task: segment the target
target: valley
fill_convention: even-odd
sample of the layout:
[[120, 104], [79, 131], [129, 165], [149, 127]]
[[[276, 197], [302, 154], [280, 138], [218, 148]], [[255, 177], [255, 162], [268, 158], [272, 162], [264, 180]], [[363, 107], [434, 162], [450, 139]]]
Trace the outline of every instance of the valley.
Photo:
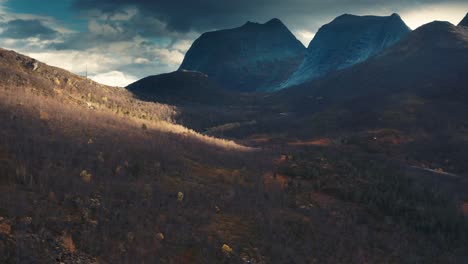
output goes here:
[[[211, 37], [208, 33], [195, 42], [191, 59], [201, 65], [184, 62], [179, 71], [144, 78], [124, 88], [103, 85], [12, 51], [0, 49], [0, 263], [466, 263], [468, 235], [468, 119], [468, 27], [433, 21], [411, 32], [398, 22], [405, 36], [353, 65], [332, 65], [319, 77], [310, 75], [290, 87], [273, 92], [298, 67], [306, 51], [295, 39], [277, 39], [277, 45], [293, 46], [293, 51], [270, 72], [274, 78], [260, 78], [268, 70], [270, 61], [284, 46], [270, 53], [264, 41], [241, 43], [248, 55], [253, 56], [247, 46], [258, 47], [267, 63], [256, 68], [263, 60], [253, 62], [245, 60], [243, 52], [228, 54], [242, 58], [212, 58], [203, 54], [207, 49], [200, 46]], [[275, 19], [263, 24], [248, 23], [240, 28], [214, 33], [214, 38], [227, 38], [235, 49], [237, 40], [257, 34], [291, 34], [281, 21]], [[224, 71], [204, 73], [201, 66], [207, 66]], [[336, 58], [332, 48], [325, 57]], [[218, 59], [207, 64], [201, 58]], [[350, 59], [345, 56], [337, 59], [340, 63]]]

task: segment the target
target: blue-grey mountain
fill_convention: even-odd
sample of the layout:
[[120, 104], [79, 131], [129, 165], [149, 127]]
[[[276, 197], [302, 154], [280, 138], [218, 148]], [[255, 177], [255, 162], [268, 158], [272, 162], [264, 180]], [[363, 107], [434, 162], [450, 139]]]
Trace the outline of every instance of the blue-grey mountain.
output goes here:
[[280, 88], [284, 88], [303, 83], [323, 76], [331, 72], [344, 69], [356, 64], [364, 61], [396, 43], [411, 31], [399, 16], [395, 14], [386, 17], [372, 16], [358, 16], [345, 14], [336, 18], [332, 22], [321, 27], [316, 35], [309, 45], [305, 58], [303, 62], [287, 81], [282, 84]]
[[273, 19], [264, 24], [249, 22], [237, 28], [204, 33], [196, 40], [188, 51], [180, 68], [184, 70], [203, 72], [227, 89], [244, 92], [265, 90], [278, 85], [286, 80], [299, 65], [302, 61], [305, 53], [305, 48], [279, 19]]
[[[468, 28], [455, 26], [447, 22], [436, 21], [422, 26], [409, 34], [406, 38], [390, 48], [364, 62], [344, 70], [333, 73], [326, 76], [279, 92], [276, 96], [278, 102], [288, 102], [292, 107], [301, 111], [311, 111], [315, 109], [361, 98], [365, 98], [371, 103], [381, 102], [396, 94], [408, 94], [421, 96], [425, 98], [431, 98], [437, 101], [447, 100], [454, 102], [468, 103], [468, 91], [465, 86], [468, 81]], [[362, 104], [348, 104], [352, 107], [362, 107]], [[367, 113], [373, 109], [369, 108], [361, 113]], [[314, 100], [321, 97], [320, 101]]]

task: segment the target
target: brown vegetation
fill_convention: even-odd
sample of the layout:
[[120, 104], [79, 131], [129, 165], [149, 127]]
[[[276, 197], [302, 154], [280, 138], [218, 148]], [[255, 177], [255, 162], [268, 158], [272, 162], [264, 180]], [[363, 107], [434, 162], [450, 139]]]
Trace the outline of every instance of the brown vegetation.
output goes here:
[[[283, 117], [276, 117], [260, 112], [223, 131], [264, 148], [255, 150], [232, 141], [207, 136], [175, 123], [185, 110], [178, 107], [138, 100], [123, 89], [104, 86], [11, 52], [0, 51], [0, 58], [0, 168], [0, 263], [9, 263], [322, 263], [464, 263], [468, 258], [463, 246], [467, 243], [466, 200], [466, 182], [461, 177], [441, 178], [448, 175], [421, 170], [420, 175], [406, 169], [406, 164], [426, 164], [430, 160], [439, 161], [427, 167], [445, 169], [453, 166], [464, 172], [462, 160], [448, 162], [426, 151], [417, 152], [413, 144], [431, 140], [426, 146], [434, 147], [435, 134], [430, 133], [431, 124], [427, 118], [405, 130], [396, 120], [405, 124], [421, 113], [431, 113], [415, 98], [405, 101], [411, 108], [411, 117], [404, 112], [381, 110], [348, 122], [354, 113], [345, 107], [332, 109], [315, 115], [295, 118], [285, 126]], [[233, 114], [220, 111], [207, 123], [234, 124], [229, 118], [242, 115], [237, 107]], [[457, 140], [467, 135], [463, 129], [458, 129]], [[383, 115], [386, 119], [377, 125], [368, 120], [377, 120]], [[208, 119], [205, 107], [198, 115]], [[403, 157], [408, 152], [421, 159]], [[252, 115], [254, 107], [244, 112]], [[260, 122], [245, 124], [249, 119]]]
[[[237, 186], [213, 179], [203, 182], [204, 175], [192, 172], [189, 161], [232, 170], [250, 158], [251, 149], [230, 141], [203, 135], [172, 122], [178, 111], [174, 106], [139, 101], [123, 89], [103, 86], [86, 79], [49, 66], [12, 52], [0, 51], [0, 72], [4, 78], [0, 83], [0, 121], [3, 125], [0, 131], [0, 216], [6, 219], [2, 224], [2, 233], [10, 233], [16, 242], [0, 239], [0, 251], [7, 250], [0, 258], [1, 263], [20, 263], [29, 262], [50, 263], [56, 261], [90, 263], [99, 258], [102, 262], [122, 263], [129, 259], [138, 262], [173, 259], [179, 249], [195, 243], [190, 232], [205, 223], [215, 211], [210, 201], [224, 201], [218, 196]], [[220, 247], [213, 244], [213, 252], [201, 258], [212, 259]], [[249, 177], [256, 166], [251, 165], [242, 177]], [[177, 203], [177, 192], [184, 193], [184, 198]], [[216, 189], [209, 187], [207, 183], [217, 185]], [[12, 252], [7, 246], [17, 247]], [[49, 241], [43, 245], [36, 241]]]

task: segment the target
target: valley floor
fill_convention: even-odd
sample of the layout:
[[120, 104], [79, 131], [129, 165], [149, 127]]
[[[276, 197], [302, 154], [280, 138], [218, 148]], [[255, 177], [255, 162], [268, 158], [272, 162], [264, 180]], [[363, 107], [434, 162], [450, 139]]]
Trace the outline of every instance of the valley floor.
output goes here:
[[[81, 77], [44, 65], [32, 68], [32, 60], [4, 50], [1, 57], [9, 63], [0, 64], [0, 196], [0, 263], [468, 263], [468, 220], [467, 166], [465, 161], [467, 133], [458, 116], [429, 107], [433, 102], [414, 97], [390, 98], [373, 112], [357, 115], [355, 109], [336, 107], [313, 114], [290, 113], [284, 105], [262, 105], [264, 98], [244, 96], [242, 104], [221, 108], [217, 106], [177, 106], [141, 101], [124, 89], [99, 85]], [[464, 105], [449, 105], [457, 110], [465, 110]], [[443, 104], [436, 107], [449, 109]]]
[[303, 140], [288, 138], [248, 137], [238, 141], [253, 147], [244, 147], [233, 142], [220, 140], [138, 117], [113, 115], [104, 108], [89, 109], [86, 105], [69, 105], [65, 108], [53, 97], [35, 94], [25, 88], [22, 93], [2, 90], [0, 120], [2, 124], [0, 147], [0, 259], [2, 263], [293, 263], [462, 263], [467, 260], [466, 241], [467, 227], [466, 214], [466, 178], [427, 169], [415, 169], [395, 158], [365, 150], [361, 145], [322, 138]]

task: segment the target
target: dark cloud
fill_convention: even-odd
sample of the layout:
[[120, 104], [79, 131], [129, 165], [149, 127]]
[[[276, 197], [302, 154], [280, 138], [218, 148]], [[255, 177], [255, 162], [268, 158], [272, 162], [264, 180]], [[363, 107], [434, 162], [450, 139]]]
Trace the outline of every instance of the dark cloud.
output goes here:
[[[388, 9], [389, 13], [396, 12], [401, 8], [417, 6], [423, 4], [441, 3], [441, 0], [396, 0], [392, 1], [384, 0], [260, 0], [242, 0], [232, 1], [210, 0], [104, 0], [97, 1], [93, 0], [75, 0], [74, 7], [83, 11], [96, 10], [110, 14], [118, 12], [126, 8], [135, 7], [140, 10], [142, 16], [155, 18], [165, 23], [169, 31], [186, 32], [192, 30], [199, 32], [214, 29], [236, 26], [248, 20], [265, 21], [273, 17], [278, 17], [286, 22], [295, 26], [305, 28], [315, 18], [319, 20], [347, 13], [358, 13], [378, 9]], [[460, 0], [442, 1], [448, 3], [465, 2]]]
[[167, 47], [179, 40], [195, 38], [199, 34], [190, 34], [169, 30], [164, 22], [152, 16], [145, 15], [140, 11], [113, 11], [105, 12], [102, 10], [95, 12], [88, 17], [88, 30], [84, 32], [78, 32], [64, 36], [64, 41], [61, 43], [56, 43], [50, 44], [57, 49], [76, 49], [81, 50], [96, 47], [104, 44], [133, 41], [138, 37], [141, 45], [148, 44]]
[[[232, 15], [236, 14], [239, 16], [246, 12], [245, 0], [236, 1], [223, 1], [215, 0], [195, 1], [185, 0], [167, 1], [161, 0], [154, 1], [112, 0], [96, 1], [90, 0], [76, 0], [74, 6], [79, 9], [84, 10], [91, 10], [96, 9], [111, 14], [119, 12], [125, 8], [136, 7], [140, 10], [143, 17], [153, 17], [167, 24], [169, 30], [184, 32], [194, 29], [216, 26], [222, 20], [227, 22], [232, 19]], [[265, 5], [269, 1], [261, 0]], [[258, 4], [259, 1], [253, 1], [254, 4]]]
[[36, 37], [43, 40], [47, 40], [52, 39], [56, 37], [58, 32], [48, 27], [38, 20], [31, 20], [15, 19], [17, 20], [12, 20], [2, 24], [1, 26], [5, 29], [1, 34], [2, 37], [16, 39], [23, 39], [31, 37]]

